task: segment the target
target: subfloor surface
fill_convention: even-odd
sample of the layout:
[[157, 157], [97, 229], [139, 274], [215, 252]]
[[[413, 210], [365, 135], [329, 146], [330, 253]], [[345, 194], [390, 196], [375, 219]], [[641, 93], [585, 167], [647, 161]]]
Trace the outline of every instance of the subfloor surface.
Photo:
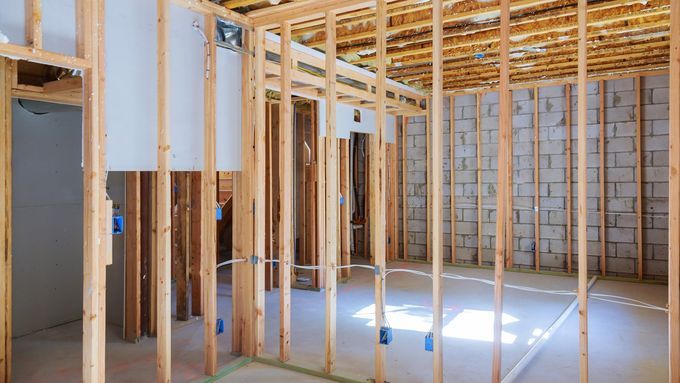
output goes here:
[[[662, 382], [667, 380], [667, 315], [662, 312], [589, 300], [590, 376], [592, 382]], [[446, 279], [444, 283], [444, 381], [473, 383], [490, 381], [493, 313], [493, 287], [479, 282]], [[388, 382], [432, 382], [432, 354], [424, 350], [424, 337], [431, 328], [431, 280], [426, 277], [403, 273], [392, 273], [386, 278], [386, 298], [387, 320], [393, 329], [394, 341], [386, 348], [386, 369]], [[362, 381], [373, 376], [374, 336], [373, 271], [354, 268], [350, 282], [338, 284], [337, 319], [337, 374]], [[81, 322], [77, 321], [22, 337], [14, 340], [13, 374], [16, 382], [72, 382], [81, 380]], [[505, 288], [502, 375], [506, 374], [572, 301], [573, 297], [520, 291]], [[324, 364], [325, 293], [294, 289], [292, 293], [291, 363], [322, 371]], [[519, 382], [573, 383], [578, 380], [578, 318], [575, 310], [519, 378]], [[155, 382], [155, 338], [145, 338], [135, 345], [121, 340], [122, 328], [109, 325], [107, 333], [107, 382]], [[173, 382], [195, 382], [203, 380], [203, 326], [201, 318], [184, 322], [173, 321], [172, 344]], [[635, 298], [664, 307], [667, 300], [667, 286], [651, 284], [598, 280], [591, 291]], [[223, 366], [237, 358], [229, 353], [231, 341], [231, 301], [230, 270], [220, 269], [218, 280], [218, 316], [225, 320], [225, 333], [218, 336], [218, 365]], [[505, 283], [552, 290], [576, 290], [577, 278], [526, 273], [506, 272]], [[259, 381], [287, 382], [290, 371], [258, 364], [250, 364], [223, 378], [219, 382]], [[277, 358], [279, 337], [279, 291], [275, 289], [266, 294], [266, 338], [265, 351], [268, 357]], [[446, 266], [444, 271], [474, 278], [493, 279], [493, 270]], [[393, 261], [388, 267], [431, 271], [431, 265]], [[315, 382], [324, 380], [304, 375], [289, 381]]]

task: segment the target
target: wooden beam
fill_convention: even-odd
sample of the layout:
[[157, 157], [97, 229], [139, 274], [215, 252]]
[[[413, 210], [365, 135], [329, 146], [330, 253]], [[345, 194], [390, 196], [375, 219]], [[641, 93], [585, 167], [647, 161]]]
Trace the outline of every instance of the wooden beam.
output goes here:
[[247, 16], [232, 10], [208, 0], [172, 0], [173, 4], [180, 6], [185, 8], [211, 17], [216, 16], [233, 22], [237, 24], [252, 30], [253, 22], [251, 18]]
[[191, 314], [195, 316], [204, 316], [203, 303], [202, 254], [201, 256], [202, 236], [202, 193], [203, 191], [200, 172], [191, 172], [191, 193], [190, 212], [191, 216], [190, 241], [191, 242], [190, 261], [191, 295]]
[[427, 184], [426, 209], [427, 214], [426, 231], [426, 260], [431, 263], [432, 259], [432, 183], [432, 125], [431, 118], [433, 100], [427, 97], [426, 102], [426, 180]]
[[156, 174], [157, 183], [156, 187], [157, 251], [157, 271], [156, 275], [157, 285], [157, 360], [156, 366], [157, 376], [157, 382], [171, 383], [171, 211], [170, 150], [169, 111], [169, 24], [169, 0], [157, 0], [157, 40], [158, 69], [158, 168]]
[[643, 280], [643, 237], [642, 214], [643, 209], [642, 190], [642, 139], [641, 132], [642, 128], [641, 83], [641, 79], [639, 76], [635, 78], [636, 104], [636, 185], [636, 231], [637, 253], [637, 275], [639, 280]]
[[566, 162], [566, 228], [567, 250], [566, 260], [567, 264], [567, 272], [572, 273], [572, 228], [573, 224], [572, 221], [573, 217], [572, 208], [572, 141], [571, 131], [572, 127], [571, 104], [571, 84], [565, 84], [565, 94], [566, 104], [565, 108], [566, 124], [565, 132], [566, 138], [565, 148]]
[[482, 173], [481, 150], [481, 93], [477, 93], [476, 96], [476, 168], [477, 190], [477, 260], [478, 266], [482, 266], [483, 256], [482, 238], [483, 236], [482, 213], [483, 208], [482, 201]]
[[539, 88], [534, 86], [534, 111], [533, 116], [534, 134], [533, 138], [534, 144], [534, 219], [534, 226], [535, 238], [534, 242], [535, 250], [535, 270], [540, 273], [540, 174], [539, 135], [539, 104], [538, 100], [539, 96]]
[[254, 146], [255, 152], [254, 183], [254, 254], [258, 261], [254, 266], [254, 310], [252, 311], [254, 328], [253, 334], [254, 356], [260, 356], [264, 351], [265, 317], [265, 296], [264, 291], [265, 267], [265, 195], [266, 137], [266, 108], [265, 67], [266, 54], [265, 43], [265, 30], [261, 28], [255, 28], [255, 114]]
[[13, 76], [17, 65], [9, 59], [0, 58], [0, 150], [2, 154], [0, 158], [0, 381], [11, 382], [12, 346], [12, 231], [13, 226], [12, 217], [12, 111], [11, 89]]
[[0, 44], [0, 56], [11, 58], [17, 60], [26, 60], [26, 61], [72, 69], [87, 69], [93, 67], [91, 60], [82, 58], [69, 56], [40, 49], [36, 49], [31, 47], [22, 46], [9, 43]]
[[443, 60], [442, 52], [443, 48], [443, 7], [442, 0], [432, 0], [433, 55], [432, 122], [432, 219], [432, 247], [433, 315], [433, 382], [438, 383], [443, 382], [443, 368], [444, 370], [442, 329], [443, 323], [443, 288], [442, 284], [443, 262], [442, 213], [443, 204], [442, 200], [443, 138], [443, 76], [442, 72]]
[[254, 27], [271, 27], [277, 24], [287, 21], [292, 23], [295, 22], [307, 21], [318, 17], [322, 17], [327, 12], [332, 11], [340, 13], [375, 5], [373, 1], [359, 0], [303, 0], [284, 4], [277, 6], [262, 8], [248, 12], [246, 15], [252, 19]]
[[401, 132], [402, 142], [402, 226], [403, 248], [403, 259], [408, 261], [408, 256], [409, 240], [410, 238], [408, 225], [409, 221], [408, 206], [408, 182], [407, 184], [408, 176], [408, 153], [407, 149], [408, 145], [407, 141], [408, 135], [408, 116], [402, 116], [402, 128]]
[[216, 20], [211, 14], [204, 17], [205, 31], [209, 42], [207, 55], [205, 59], [207, 76], [204, 76], [204, 167], [201, 173], [202, 192], [201, 217], [201, 250], [202, 256], [201, 263], [203, 268], [202, 283], [204, 310], [204, 374], [211, 376], [215, 375], [217, 371], [217, 343], [216, 332], [217, 310], [217, 272], [216, 268], [217, 260], [217, 224], [215, 214], [215, 203], [217, 192], [216, 143], [216, 71], [212, 69], [217, 67], [216, 62], [217, 55], [215, 42]]
[[19, 84], [12, 88], [12, 97], [30, 100], [54, 103], [58, 104], [78, 106], [82, 106], [82, 90], [59, 93], [45, 93], [44, 88], [42, 87], [20, 84]]
[[175, 288], [176, 320], [187, 321], [190, 316], [189, 303], [190, 299], [189, 278], [189, 251], [190, 247], [189, 234], [190, 229], [189, 224], [190, 219], [189, 212], [189, 205], [190, 201], [189, 190], [189, 176], [188, 172], [174, 172], [175, 183], [174, 187], [176, 199], [176, 204], [175, 227], [174, 232], [176, 240], [173, 244], [175, 252], [175, 258], [173, 264], [174, 268]]
[[588, 212], [587, 197], [588, 193], [587, 176], [587, 84], [587, 0], [578, 0], [578, 99], [577, 103], [578, 129], [577, 137], [578, 171], [578, 271], [579, 349], [579, 382], [588, 383], [588, 342], [587, 305], [588, 301], [587, 292], [588, 264], [587, 233], [587, 216]]
[[38, 49], [42, 49], [43, 43], [42, 14], [42, 0], [25, 0], [25, 37], [26, 45]]
[[82, 86], [82, 77], [73, 77], [69, 78], [47, 82], [43, 84], [43, 92], [47, 94], [74, 91], [81, 94]]
[[[506, 220], [505, 227], [506, 231], [505, 260], [505, 264], [507, 268], [512, 268], [514, 263], [513, 258], [513, 253], [514, 247], [513, 243], [514, 237], [514, 230], [513, 219], [514, 215], [513, 184], [513, 140], [512, 115], [511, 115], [508, 127], [507, 140], [507, 175], [506, 186], [507, 190], [506, 199]], [[510, 91], [510, 106], [512, 109], [512, 92]]]
[[124, 334], [125, 340], [131, 342], [135, 342], [142, 336], [141, 327], [141, 255], [142, 251], [141, 240], [141, 181], [140, 172], [126, 172], [126, 181], [125, 188], [126, 192], [125, 203], [125, 219], [126, 225], [124, 233], [125, 233], [125, 311]]
[[680, 381], [680, 0], [671, 0], [670, 23], [671, 30], [670, 76], [669, 87], [670, 91], [669, 98], [669, 153], [670, 159], [669, 174], [669, 260], [668, 264], [669, 286], [669, 382], [675, 382]]
[[503, 173], [508, 171], [508, 134], [511, 130], [512, 120], [512, 95], [510, 89], [510, 73], [509, 69], [510, 63], [509, 51], [510, 21], [510, 0], [500, 0], [500, 73], [499, 106], [498, 160], [498, 172], [496, 238], [494, 283], [494, 325], [492, 373], [492, 382], [496, 383], [500, 382], [502, 365], [502, 346], [501, 337], [502, 333], [503, 291], [505, 240], [504, 219], [506, 211], [507, 176]]
[[[82, 345], [83, 371], [83, 382], [100, 381], [104, 373], [104, 349], [105, 311], [105, 268], [101, 251], [103, 250], [102, 223], [104, 192], [102, 185], [104, 164], [102, 143], [103, 127], [100, 108], [101, 86], [99, 66], [99, 31], [97, 27], [101, 3], [97, 1], [81, 1], [77, 2], [77, 51], [83, 59], [69, 58], [68, 60], [83, 62], [88, 64], [83, 73], [84, 85], [84, 94], [89, 95], [83, 99], [83, 175], [84, 189], [83, 212], [84, 241], [83, 258], [83, 339]], [[42, 51], [25, 48], [28, 52], [28, 59], [32, 60], [43, 55]], [[11, 44], [0, 44], [0, 52], [13, 51]], [[26, 51], [21, 46], [19, 51]]]
[[293, 169], [293, 131], [291, 111], [292, 100], [291, 89], [291, 24], [284, 21], [281, 25], [281, 101], [279, 105], [279, 196], [280, 200], [278, 229], [279, 237], [278, 246], [279, 262], [279, 309], [280, 313], [279, 334], [279, 360], [285, 362], [290, 359], [291, 291], [291, 263], [294, 258], [293, 207], [293, 180], [294, 176]]
[[338, 170], [336, 120], [336, 104], [337, 100], [336, 87], [336, 46], [335, 42], [336, 32], [336, 14], [332, 12], [326, 12], [326, 62], [325, 69], [326, 131], [325, 148], [326, 160], [326, 207], [325, 226], [326, 230], [325, 239], [326, 243], [325, 250], [326, 259], [325, 314], [325, 372], [330, 374], [334, 371], [336, 355], [337, 297], [336, 285], [337, 281], [336, 270], [338, 254], [337, 224], [338, 218], [338, 195], [339, 191]]
[[[350, 239], [351, 229], [351, 204], [354, 199], [350, 187], [350, 139], [342, 139], [340, 142], [340, 192], [344, 199], [343, 203], [340, 207], [341, 223], [341, 265], [346, 266], [351, 264], [351, 243]], [[351, 277], [351, 268], [345, 268], [341, 270], [340, 277], [345, 280]]]
[[605, 85], [604, 80], [599, 80], [599, 140], [598, 144], [599, 148], [599, 215], [600, 251], [600, 269], [602, 277], [606, 275], [606, 209], [605, 160]]
[[380, 383], [386, 382], [385, 367], [385, 357], [383, 347], [380, 343], [380, 328], [385, 324], [384, 301], [385, 292], [383, 275], [386, 263], [385, 258], [385, 188], [386, 182], [385, 177], [386, 91], [386, 26], [387, 22], [386, 11], [386, 0], [376, 0], [376, 54], [378, 58], [377, 62], [376, 93], [376, 133], [370, 140], [369, 146], [370, 150], [370, 196], [370, 217], [371, 251], [376, 269], [380, 271], [374, 276], [375, 314], [375, 382]]
[[457, 217], [455, 195], [455, 96], [451, 95], [449, 98], [449, 110], [450, 146], [450, 210], [451, 232], [451, 263], [457, 263], [456, 244], [456, 229]]

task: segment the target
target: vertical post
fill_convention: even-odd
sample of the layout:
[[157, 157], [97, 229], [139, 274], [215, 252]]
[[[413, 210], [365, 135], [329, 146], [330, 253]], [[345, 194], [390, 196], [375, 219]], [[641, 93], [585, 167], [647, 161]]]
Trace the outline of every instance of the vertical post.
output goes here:
[[135, 342], [141, 337], [141, 258], [142, 251], [141, 240], [141, 181], [140, 172], [126, 172], [126, 181], [125, 188], [126, 192], [125, 203], [125, 220], [126, 224], [125, 231], [125, 311], [124, 334], [126, 341]]
[[377, 68], [376, 77], [376, 133], [370, 140], [370, 207], [371, 253], [374, 257], [375, 267], [379, 272], [374, 277], [375, 293], [375, 382], [380, 383], [385, 382], [385, 358], [380, 340], [380, 328], [384, 323], [384, 289], [385, 247], [385, 188], [386, 184], [385, 169], [385, 142], [386, 120], [386, 19], [386, 0], [376, 0], [376, 64]]
[[11, 382], [11, 367], [12, 355], [11, 351], [12, 333], [11, 327], [12, 321], [12, 116], [11, 87], [16, 63], [6, 58], [0, 58], [0, 151], [3, 155], [0, 155], [0, 381]]
[[175, 270], [176, 298], [176, 316], [177, 320], [187, 321], [190, 315], [189, 304], [190, 299], [189, 282], [189, 261], [189, 223], [190, 219], [188, 207], [190, 202], [189, 198], [189, 172], [182, 172], [175, 172], [177, 204], [176, 226], [177, 226], [176, 236], [177, 240], [176, 245], [176, 260], [174, 264]]
[[158, 56], [158, 167], [156, 175], [157, 181], [156, 189], [157, 231], [157, 362], [157, 382], [169, 383], [171, 379], [171, 197], [170, 164], [169, 115], [169, 62], [168, 53], [169, 45], [168, 41], [169, 31], [169, 0], [157, 0], [158, 12], [157, 48]]
[[[389, 174], [390, 176], [389, 183], [390, 196], [389, 213], [390, 221], [389, 219], [390, 245], [390, 260], [395, 260], [397, 256], [399, 239], [398, 224], [398, 144], [395, 137], [395, 143], [389, 145]], [[395, 136], [398, 128], [398, 123], [395, 117]]]
[[255, 152], [254, 205], [254, 254], [258, 261], [254, 266], [254, 300], [253, 323], [255, 327], [253, 334], [254, 356], [260, 356], [264, 348], [264, 332], [265, 304], [264, 297], [265, 221], [265, 192], [266, 140], [266, 114], [265, 63], [266, 59], [265, 28], [255, 28], [255, 42], [256, 46], [255, 53], [255, 120], [254, 145]]
[[100, 38], [97, 26], [99, 21], [100, 1], [81, 1], [77, 2], [78, 18], [77, 22], [78, 34], [77, 50], [80, 57], [90, 61], [92, 67], [83, 72], [83, 162], [84, 172], [83, 177], [84, 189], [83, 282], [83, 382], [97, 382], [103, 374], [104, 368], [103, 351], [105, 338], [102, 332], [105, 328], [102, 321], [106, 318], [102, 301], [105, 297], [105, 272], [102, 276], [104, 258], [102, 252], [102, 212], [104, 194], [102, 189], [103, 167], [102, 128], [100, 110], [99, 42]]
[[534, 243], [535, 249], [535, 268], [537, 272], [540, 272], [540, 174], [539, 135], [539, 88], [534, 86], [534, 114], [533, 118], [534, 132], [534, 183], [534, 201], [535, 239]]
[[572, 150], [571, 146], [572, 142], [571, 133], [572, 126], [571, 107], [571, 84], [565, 84], [565, 90], [566, 106], [565, 110], [566, 120], [566, 171], [566, 216], [567, 260], [567, 272], [571, 274], [572, 270], [572, 219]]
[[636, 231], [637, 253], [637, 275], [639, 280], [642, 280], [643, 276], [643, 238], [642, 215], [643, 204], [642, 197], [642, 154], [641, 119], [642, 115], [641, 98], [641, 79], [639, 75], [635, 77], [636, 100]]
[[578, 156], [578, 279], [579, 344], [580, 361], [579, 363], [580, 383], [588, 383], [588, 345], [587, 322], [587, 286], [588, 282], [587, 245], [587, 195], [587, 74], [587, 0], [578, 0], [578, 104], [578, 132], [577, 136], [578, 142], [577, 148]]
[[599, 133], [599, 214], [599, 221], [600, 225], [599, 229], [600, 233], [600, 268], [602, 277], [606, 275], [606, 202], [605, 173], [605, 100], [604, 89], [605, 85], [604, 80], [599, 80], [599, 118], [600, 122]]
[[407, 157], [408, 117], [404, 116], [402, 118], [402, 226], [403, 248], [403, 259], [408, 260], [409, 234], [408, 223], [409, 219], [408, 214], [408, 185], [407, 180], [408, 166]]
[[456, 224], [457, 218], [455, 198], [455, 96], [449, 96], [449, 116], [450, 138], [450, 204], [451, 238], [451, 263], [456, 263], [457, 259], [456, 252]]
[[42, 0], [25, 0], [25, 25], [26, 45], [28, 45], [35, 49], [43, 49], [42, 16]]
[[443, 310], [442, 287], [443, 257], [442, 224], [442, 200], [443, 136], [442, 132], [443, 118], [443, 26], [443, 9], [442, 0], [432, 0], [433, 36], [433, 50], [432, 121], [432, 211], [432, 250], [433, 268], [432, 272], [433, 290], [433, 383], [443, 383], [443, 355], [442, 332]]
[[279, 263], [279, 308], [280, 312], [279, 345], [279, 360], [283, 362], [290, 360], [290, 329], [291, 319], [290, 315], [291, 293], [291, 261], [293, 257], [294, 246], [293, 241], [293, 169], [293, 131], [291, 111], [292, 100], [291, 87], [291, 24], [285, 21], [281, 26], [281, 74], [280, 78], [281, 100], [279, 107], [279, 192], [280, 203], [279, 220], [279, 239], [278, 243]]
[[477, 260], [478, 266], [482, 266], [483, 254], [482, 239], [483, 235], [482, 214], [483, 207], [482, 204], [482, 173], [481, 150], [481, 93], [476, 93], [476, 169], [477, 191]]
[[426, 228], [426, 259], [428, 262], [432, 261], [432, 180], [432, 134], [431, 117], [433, 100], [427, 97], [426, 102], [426, 181], [427, 185], [426, 208], [427, 217]]
[[[506, 267], [511, 268], [513, 265], [513, 249], [514, 230], [513, 221], [514, 214], [513, 185], [513, 140], [512, 115], [510, 115], [510, 119], [507, 128], [508, 129], [507, 136], [507, 186], [506, 184], [507, 192], [506, 199], [507, 203], [506, 210], [506, 221], [505, 225], [506, 233], [505, 262]], [[510, 102], [510, 108], [512, 108], [512, 91], [509, 92]]]
[[671, 0], [670, 41], [670, 67], [669, 71], [670, 81], [669, 87], [670, 91], [669, 98], [669, 154], [670, 158], [669, 177], [669, 193], [670, 197], [669, 206], [670, 217], [669, 222], [669, 262], [668, 266], [669, 284], [669, 382], [675, 382], [680, 381], [680, 50], [680, 0]]
[[337, 172], [338, 168], [336, 128], [336, 105], [337, 101], [336, 84], [336, 14], [332, 12], [326, 12], [326, 37], [325, 74], [326, 126], [326, 193], [325, 197], [326, 203], [326, 219], [325, 223], [326, 231], [325, 240], [326, 272], [325, 300], [326, 304], [325, 315], [325, 373], [331, 373], [335, 370], [336, 347], [336, 300], [337, 296], [336, 285], [337, 281], [336, 270], [338, 251], [337, 224], [338, 214], [338, 185]]
[[205, 15], [205, 32], [208, 38], [206, 64], [207, 75], [204, 79], [204, 168], [201, 174], [202, 191], [201, 218], [202, 222], [201, 239], [203, 296], [204, 308], [204, 373], [210, 376], [215, 375], [217, 368], [217, 341], [216, 337], [217, 303], [217, 278], [216, 274], [217, 254], [215, 203], [217, 192], [216, 147], [216, 73], [216, 69], [215, 19], [212, 15]]
[[191, 172], [190, 213], [190, 240], [191, 244], [190, 259], [191, 297], [191, 314], [195, 316], [203, 316], [203, 292], [201, 252], [202, 240], [202, 206], [203, 192], [201, 177], [201, 173], [197, 172]]
[[[340, 208], [341, 230], [341, 264], [344, 266], [350, 265], [351, 261], [350, 247], [351, 215], [351, 207], [350, 200], [354, 200], [350, 193], [350, 166], [349, 139], [342, 139], [340, 142], [340, 192], [344, 200]], [[351, 275], [351, 268], [345, 268], [341, 270], [341, 278], [348, 279]]]
[[509, 87], [510, 83], [509, 52], [510, 44], [509, 40], [510, 30], [510, 0], [500, 0], [500, 71], [499, 104], [498, 165], [498, 186], [496, 231], [494, 303], [494, 325], [492, 379], [494, 383], [500, 382], [501, 376], [502, 342], [501, 344], [503, 303], [504, 250], [505, 242], [504, 219], [506, 212], [506, 197], [507, 189], [505, 183], [508, 179], [503, 173], [508, 171], [507, 139], [512, 122], [511, 93]]

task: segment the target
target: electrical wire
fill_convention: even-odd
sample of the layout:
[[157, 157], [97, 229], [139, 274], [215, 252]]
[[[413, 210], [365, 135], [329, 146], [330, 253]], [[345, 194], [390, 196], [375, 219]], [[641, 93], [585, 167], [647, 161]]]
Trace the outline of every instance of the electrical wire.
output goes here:
[[218, 268], [236, 263], [243, 262], [247, 261], [246, 260], [245, 258], [236, 258], [238, 259], [233, 259], [217, 264], [216, 268]]

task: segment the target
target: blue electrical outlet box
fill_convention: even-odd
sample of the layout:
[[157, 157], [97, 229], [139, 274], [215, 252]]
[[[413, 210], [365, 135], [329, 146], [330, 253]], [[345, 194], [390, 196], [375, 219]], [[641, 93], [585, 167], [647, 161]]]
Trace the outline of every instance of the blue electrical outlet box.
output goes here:
[[388, 345], [392, 342], [393, 336], [392, 332], [392, 328], [386, 326], [382, 326], [380, 329], [380, 344]]
[[340, 205], [344, 205], [344, 197], [341, 193], [339, 196], [339, 203]]
[[224, 323], [223, 319], [219, 318], [218, 318], [216, 322], [216, 334], [218, 335], [223, 333], [224, 331]]
[[124, 220], [123, 216], [118, 215], [114, 215], [112, 218], [112, 234], [116, 235], [121, 234], [123, 233], [124, 229]]
[[425, 336], [425, 350], [428, 351], [432, 352], [433, 350], [433, 334], [434, 333], [430, 332]]
[[222, 210], [218, 205], [216, 208], [216, 220], [221, 221], [222, 219]]

